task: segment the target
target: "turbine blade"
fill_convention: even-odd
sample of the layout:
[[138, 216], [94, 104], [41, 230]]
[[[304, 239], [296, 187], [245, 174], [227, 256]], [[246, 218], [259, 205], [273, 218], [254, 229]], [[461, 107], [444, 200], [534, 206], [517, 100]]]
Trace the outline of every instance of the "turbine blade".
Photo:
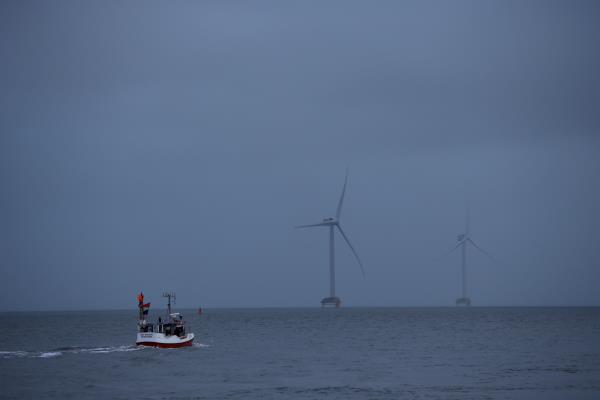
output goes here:
[[342, 207], [346, 189], [348, 177], [348, 169], [346, 169], [346, 173], [343, 188], [340, 199], [339, 200], [336, 213], [336, 219], [339, 220], [341, 215]]
[[324, 223], [317, 223], [315, 224], [303, 225], [299, 226], [295, 226], [295, 228], [303, 228], [314, 227], [323, 226], [327, 226], [330, 224]]
[[463, 243], [463, 241], [460, 241], [458, 244], [445, 254], [445, 256], [449, 255], [450, 254], [460, 247]]
[[336, 224], [337, 227], [345, 240], [352, 251], [358, 262], [364, 279], [365, 275], [365, 274], [362, 262], [360, 258], [355, 250], [347, 237], [339, 224]]
[[480, 247], [470, 238], [468, 239], [467, 239], [470, 243], [482, 253], [487, 256], [490, 260], [495, 261], [495, 259], [487, 252]]

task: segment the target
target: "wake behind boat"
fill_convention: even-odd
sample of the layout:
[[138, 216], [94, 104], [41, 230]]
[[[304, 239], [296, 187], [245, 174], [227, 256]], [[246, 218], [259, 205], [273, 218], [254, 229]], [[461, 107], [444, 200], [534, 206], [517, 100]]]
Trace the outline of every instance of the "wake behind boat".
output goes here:
[[137, 339], [135, 344], [139, 345], [166, 348], [175, 348], [191, 346], [194, 338], [194, 333], [186, 333], [185, 321], [180, 313], [173, 313], [171, 309], [171, 299], [175, 300], [175, 293], [164, 293], [163, 297], [168, 297], [167, 312], [164, 323], [160, 316], [156, 324], [148, 323], [146, 319], [150, 307], [150, 303], [144, 303], [144, 296], [141, 292], [138, 296], [139, 317]]

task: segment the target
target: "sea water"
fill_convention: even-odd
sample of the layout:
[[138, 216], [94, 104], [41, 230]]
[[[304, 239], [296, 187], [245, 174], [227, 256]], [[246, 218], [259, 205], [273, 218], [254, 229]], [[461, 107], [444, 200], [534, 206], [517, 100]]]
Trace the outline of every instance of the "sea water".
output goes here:
[[69, 399], [371, 399], [600, 399], [600, 308], [449, 308], [244, 309], [207, 309], [201, 317], [192, 310], [180, 310], [196, 336], [194, 346], [181, 349], [160, 349], [135, 347], [137, 310], [125, 311], [0, 313], [0, 398]]

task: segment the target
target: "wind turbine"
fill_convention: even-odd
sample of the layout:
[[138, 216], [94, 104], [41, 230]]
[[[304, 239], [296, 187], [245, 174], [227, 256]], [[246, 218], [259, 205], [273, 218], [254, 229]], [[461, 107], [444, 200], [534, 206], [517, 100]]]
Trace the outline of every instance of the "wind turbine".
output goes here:
[[333, 306], [337, 308], [341, 306], [341, 299], [335, 295], [335, 266], [334, 231], [337, 228], [348, 245], [356, 258], [360, 267], [363, 277], [365, 275], [361, 259], [360, 258], [344, 232], [340, 224], [340, 220], [343, 202], [345, 194], [348, 178], [348, 172], [346, 169], [346, 173], [342, 192], [338, 204], [335, 218], [325, 218], [320, 223], [298, 226], [295, 228], [321, 227], [325, 227], [329, 228], [329, 261], [330, 283], [330, 290], [329, 297], [322, 298], [321, 303], [322, 307]]
[[458, 244], [451, 250], [447, 253], [450, 254], [460, 247], [462, 252], [462, 296], [455, 301], [457, 306], [461, 305], [470, 306], [471, 304], [471, 299], [467, 295], [466, 270], [466, 257], [468, 244], [472, 245], [483, 254], [494, 261], [493, 257], [479, 246], [471, 239], [469, 230], [470, 224], [470, 217], [469, 208], [467, 207], [465, 220], [465, 232], [457, 236]]

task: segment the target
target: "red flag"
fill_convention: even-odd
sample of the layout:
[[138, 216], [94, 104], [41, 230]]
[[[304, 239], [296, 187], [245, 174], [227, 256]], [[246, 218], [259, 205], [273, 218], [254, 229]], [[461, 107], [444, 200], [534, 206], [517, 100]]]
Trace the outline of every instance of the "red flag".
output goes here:
[[143, 304], [143, 308], [149, 308], [151, 303], [145, 303], [147, 304]]

